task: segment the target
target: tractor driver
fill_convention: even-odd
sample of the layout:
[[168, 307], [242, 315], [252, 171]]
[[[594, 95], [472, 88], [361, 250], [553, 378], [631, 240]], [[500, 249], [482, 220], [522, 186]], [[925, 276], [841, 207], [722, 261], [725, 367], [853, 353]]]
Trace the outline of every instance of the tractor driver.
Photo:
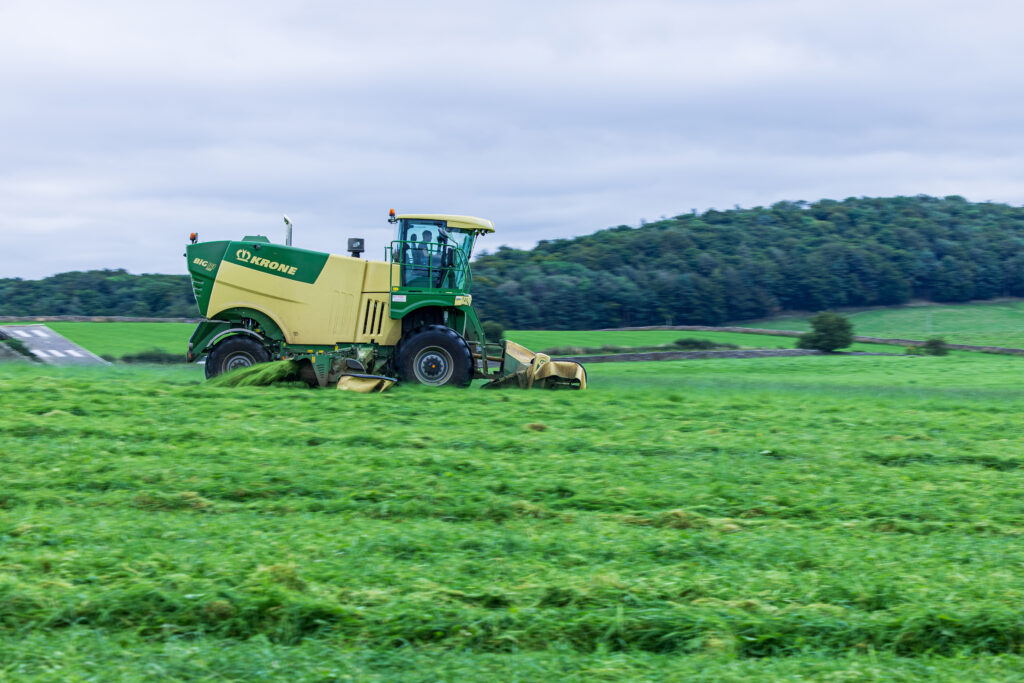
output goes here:
[[433, 241], [432, 234], [429, 230], [425, 230], [422, 234], [419, 247], [414, 248], [413, 252], [414, 264], [421, 266], [428, 266], [430, 259], [430, 245]]
[[407, 240], [400, 241], [400, 247], [395, 252], [393, 258], [394, 262], [412, 263], [410, 251], [409, 242], [416, 242], [417, 240], [415, 233], [410, 233]]
[[429, 282], [430, 268], [430, 252], [429, 245], [432, 241], [432, 236], [429, 230], [424, 230], [419, 239], [415, 233], [408, 233], [408, 239], [403, 243], [401, 261], [407, 264], [403, 269], [403, 281], [405, 285], [424, 286]]

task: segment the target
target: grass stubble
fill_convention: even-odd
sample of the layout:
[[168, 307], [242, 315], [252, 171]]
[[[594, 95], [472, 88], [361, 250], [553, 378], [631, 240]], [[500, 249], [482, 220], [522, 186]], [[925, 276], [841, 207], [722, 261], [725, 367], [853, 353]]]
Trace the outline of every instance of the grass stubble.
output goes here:
[[200, 367], [74, 369], [0, 366], [0, 447], [4, 465], [0, 499], [0, 679], [103, 680], [166, 679], [425, 680], [1014, 680], [1024, 668], [1022, 501], [1021, 359], [979, 355], [942, 358], [826, 357], [594, 365], [587, 393], [442, 391], [404, 385], [379, 396], [307, 389], [303, 384], [222, 388], [202, 383]]

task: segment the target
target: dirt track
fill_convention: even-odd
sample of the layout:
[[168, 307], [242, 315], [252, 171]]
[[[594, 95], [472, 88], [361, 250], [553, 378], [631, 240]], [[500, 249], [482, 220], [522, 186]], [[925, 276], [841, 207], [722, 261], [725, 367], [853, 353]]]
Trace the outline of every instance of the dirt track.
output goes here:
[[858, 352], [839, 352], [832, 354], [826, 354], [820, 351], [797, 349], [750, 349], [740, 350], [675, 351], [572, 356], [562, 356], [552, 357], [553, 360], [566, 360], [584, 363], [659, 361], [686, 359], [745, 358], [789, 357], [820, 355], [901, 356], [905, 354]]

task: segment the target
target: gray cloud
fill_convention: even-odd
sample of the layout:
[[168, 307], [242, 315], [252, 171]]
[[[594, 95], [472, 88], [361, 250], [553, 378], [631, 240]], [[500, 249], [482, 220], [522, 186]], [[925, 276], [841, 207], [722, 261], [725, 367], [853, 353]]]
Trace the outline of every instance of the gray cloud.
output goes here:
[[384, 219], [387, 209], [468, 213], [493, 218], [499, 230], [481, 246], [521, 245], [698, 209], [858, 195], [961, 194], [977, 200], [1024, 202], [1021, 52], [1016, 32], [1024, 11], [1012, 2], [865, 2], [720, 0], [716, 2], [520, 2], [504, 7], [465, 2], [408, 3], [252, 3], [6, 2], [0, 9], [0, 232], [4, 243], [3, 276], [37, 277], [69, 269], [124, 267], [134, 272], [182, 272], [181, 247], [192, 230], [211, 240], [255, 232], [282, 235], [281, 212], [295, 219], [297, 245], [340, 252], [348, 235], [366, 236], [371, 255], [381, 253], [391, 233]]

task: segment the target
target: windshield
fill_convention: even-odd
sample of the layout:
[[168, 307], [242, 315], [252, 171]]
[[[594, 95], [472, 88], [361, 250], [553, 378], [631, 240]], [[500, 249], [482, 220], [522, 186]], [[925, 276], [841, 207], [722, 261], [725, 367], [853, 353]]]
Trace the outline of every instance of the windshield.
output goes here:
[[442, 247], [456, 247], [462, 251], [467, 260], [470, 258], [474, 244], [475, 236], [473, 232], [459, 229], [448, 228], [446, 222], [442, 220], [412, 219], [402, 219], [399, 224], [396, 239], [402, 242], [414, 242], [423, 243], [425, 247], [429, 245], [438, 245]]
[[466, 289], [468, 285], [468, 261], [474, 245], [475, 235], [473, 231], [449, 228], [445, 220], [421, 219], [400, 219], [397, 231], [396, 241], [392, 246], [392, 259], [403, 264], [402, 284], [406, 286], [420, 286], [434, 288]]

